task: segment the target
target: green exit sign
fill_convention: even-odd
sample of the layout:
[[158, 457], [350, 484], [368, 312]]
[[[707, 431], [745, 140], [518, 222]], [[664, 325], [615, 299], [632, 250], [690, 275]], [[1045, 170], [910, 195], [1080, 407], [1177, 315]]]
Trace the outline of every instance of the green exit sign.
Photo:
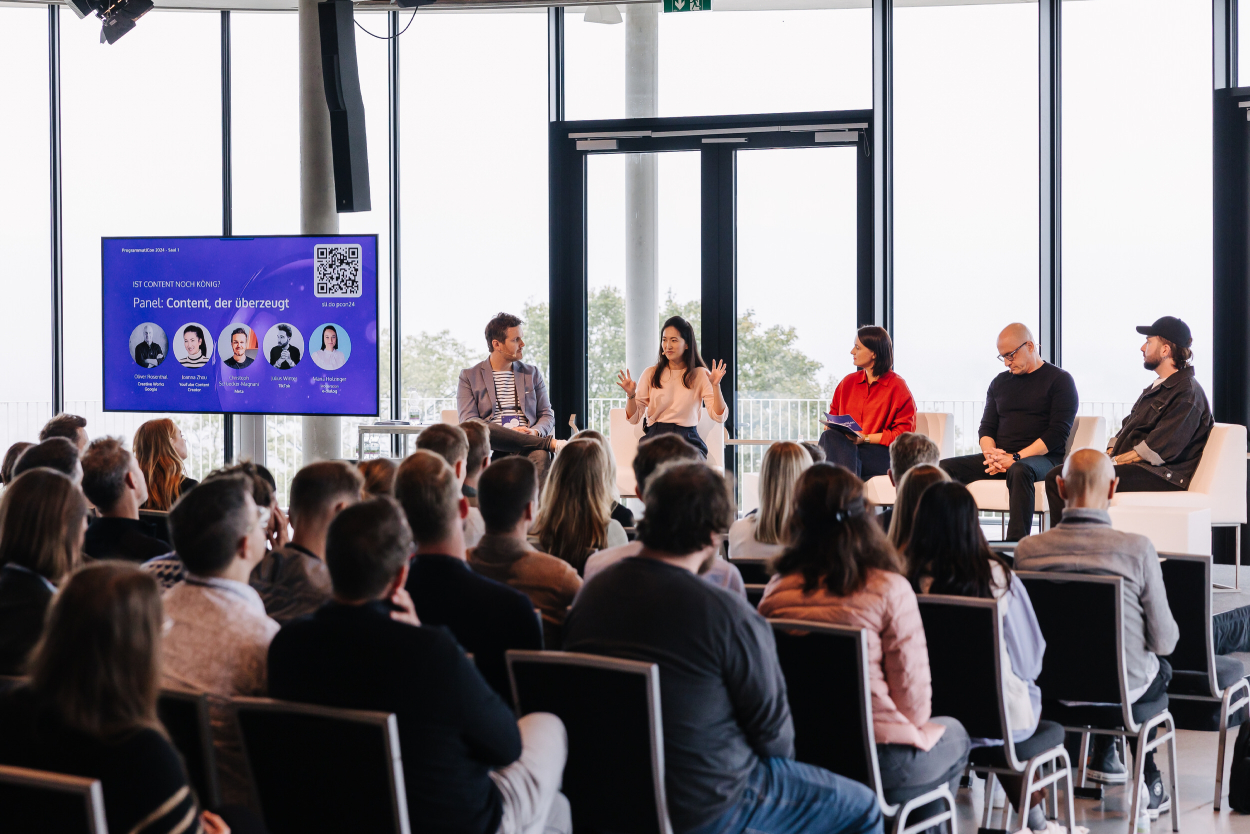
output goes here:
[[711, 0], [664, 0], [664, 13], [685, 12], [710, 11], [712, 6]]

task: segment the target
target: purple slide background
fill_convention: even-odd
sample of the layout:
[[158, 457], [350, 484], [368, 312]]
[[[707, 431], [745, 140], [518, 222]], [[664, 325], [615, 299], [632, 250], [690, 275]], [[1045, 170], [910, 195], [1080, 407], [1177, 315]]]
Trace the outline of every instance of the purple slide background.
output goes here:
[[[304, 414], [363, 416], [378, 414], [377, 239], [376, 235], [341, 236], [229, 238], [102, 238], [102, 309], [104, 410], [205, 413]], [[260, 344], [271, 327], [280, 322], [291, 323], [309, 340], [317, 327], [330, 322], [348, 331], [351, 351], [343, 367], [329, 372], [315, 365], [310, 354], [321, 345], [309, 345], [295, 369], [279, 370], [268, 364], [262, 346], [250, 368], [235, 370], [224, 366], [215, 344], [223, 329], [238, 322], [252, 327]], [[318, 242], [335, 245], [356, 244], [362, 246], [362, 295], [356, 299], [316, 298], [313, 285], [313, 250]], [[212, 360], [199, 370], [182, 367], [173, 349], [184, 325], [194, 322], [208, 326], [214, 346]], [[137, 364], [128, 344], [133, 329], [146, 321], [163, 327], [169, 344], [165, 360], [156, 368], [146, 370]], [[234, 307], [237, 300], [290, 300], [287, 309]], [[207, 300], [210, 307], [169, 308], [167, 299]], [[136, 306], [135, 300], [159, 299], [164, 306], [156, 309]], [[145, 282], [190, 282], [181, 286], [144, 286]], [[139, 253], [122, 249], [166, 250]], [[228, 301], [229, 306], [217, 307], [218, 299]]]

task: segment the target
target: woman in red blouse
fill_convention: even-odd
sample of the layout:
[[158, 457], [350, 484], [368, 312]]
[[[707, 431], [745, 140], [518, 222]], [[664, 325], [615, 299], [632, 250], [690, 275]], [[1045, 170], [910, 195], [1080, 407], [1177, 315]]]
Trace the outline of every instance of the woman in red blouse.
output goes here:
[[882, 327], [866, 326], [859, 329], [851, 355], [857, 370], [843, 379], [836, 388], [830, 407], [830, 413], [836, 416], [848, 415], [858, 423], [862, 430], [859, 438], [854, 440], [839, 430], [827, 429], [819, 440], [829, 462], [843, 466], [865, 480], [878, 475], [885, 475], [890, 467], [889, 446], [899, 434], [915, 431], [916, 424], [914, 399], [904, 380], [892, 370], [893, 354], [890, 336]]

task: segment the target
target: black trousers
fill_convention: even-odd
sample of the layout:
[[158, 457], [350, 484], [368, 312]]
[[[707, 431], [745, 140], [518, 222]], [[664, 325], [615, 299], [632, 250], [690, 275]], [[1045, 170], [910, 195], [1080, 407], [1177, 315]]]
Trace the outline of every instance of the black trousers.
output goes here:
[[857, 444], [844, 433], [833, 429], [826, 429], [819, 438], [819, 445], [825, 453], [828, 462], [843, 466], [865, 481], [873, 477], [886, 474], [890, 467], [889, 447], [878, 444]]
[[941, 460], [940, 465], [956, 482], [966, 484], [981, 480], [997, 480], [1006, 481], [1009, 493], [1009, 517], [1006, 537], [1007, 541], [1018, 541], [1029, 534], [1035, 509], [1036, 493], [1036, 483], [1043, 480], [1056, 463], [1050, 456], [1034, 456], [1023, 458], [1011, 466], [1007, 471], [990, 475], [985, 472], [984, 455], [978, 453]]
[[[1114, 466], [1116, 477], [1120, 479], [1116, 492], [1143, 492], [1184, 491], [1185, 487], [1178, 486], [1152, 471], [1150, 467], [1136, 464]], [[1051, 525], [1058, 524], [1061, 520], [1065, 502], [1059, 493], [1057, 479], [1062, 475], [1062, 466], [1055, 466], [1046, 476], [1046, 493], [1051, 515]]]
[[[1133, 718], [1139, 725], [1157, 713], [1148, 713], [1139, 709], [1139, 705], [1156, 701], [1165, 695], [1173, 675], [1173, 671], [1167, 659], [1160, 657], [1159, 662], [1159, 671], [1147, 690], [1133, 704]], [[1092, 757], [1096, 762], [1104, 750], [1115, 742], [1115, 737], [1101, 734], [1092, 735], [1090, 751]], [[1069, 757], [1074, 766], [1079, 766], [1080, 733], [1071, 732], [1065, 735], [1065, 746], [1069, 752]], [[1144, 774], [1148, 780], [1152, 774], [1158, 771], [1154, 756], [1154, 750], [1144, 757]], [[1148, 740], [1154, 740], [1156, 731], [1152, 729], [1148, 736]]]

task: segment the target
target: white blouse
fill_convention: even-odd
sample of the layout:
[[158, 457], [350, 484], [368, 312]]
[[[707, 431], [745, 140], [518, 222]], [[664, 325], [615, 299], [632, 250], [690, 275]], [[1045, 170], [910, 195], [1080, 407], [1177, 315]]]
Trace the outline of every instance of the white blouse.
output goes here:
[[655, 366], [648, 366], [638, 380], [636, 391], [637, 410], [628, 421], [637, 425], [645, 414], [648, 424], [671, 423], [686, 427], [695, 427], [699, 424], [701, 404], [706, 407], [710, 416], [714, 421], [723, 423], [727, 415], [727, 409], [719, 414], [714, 412], [714, 393], [708, 370], [704, 368], [695, 369], [691, 388], [684, 387], [682, 379], [685, 372], [666, 368], [661, 375], [662, 387], [656, 388], [650, 387]]

